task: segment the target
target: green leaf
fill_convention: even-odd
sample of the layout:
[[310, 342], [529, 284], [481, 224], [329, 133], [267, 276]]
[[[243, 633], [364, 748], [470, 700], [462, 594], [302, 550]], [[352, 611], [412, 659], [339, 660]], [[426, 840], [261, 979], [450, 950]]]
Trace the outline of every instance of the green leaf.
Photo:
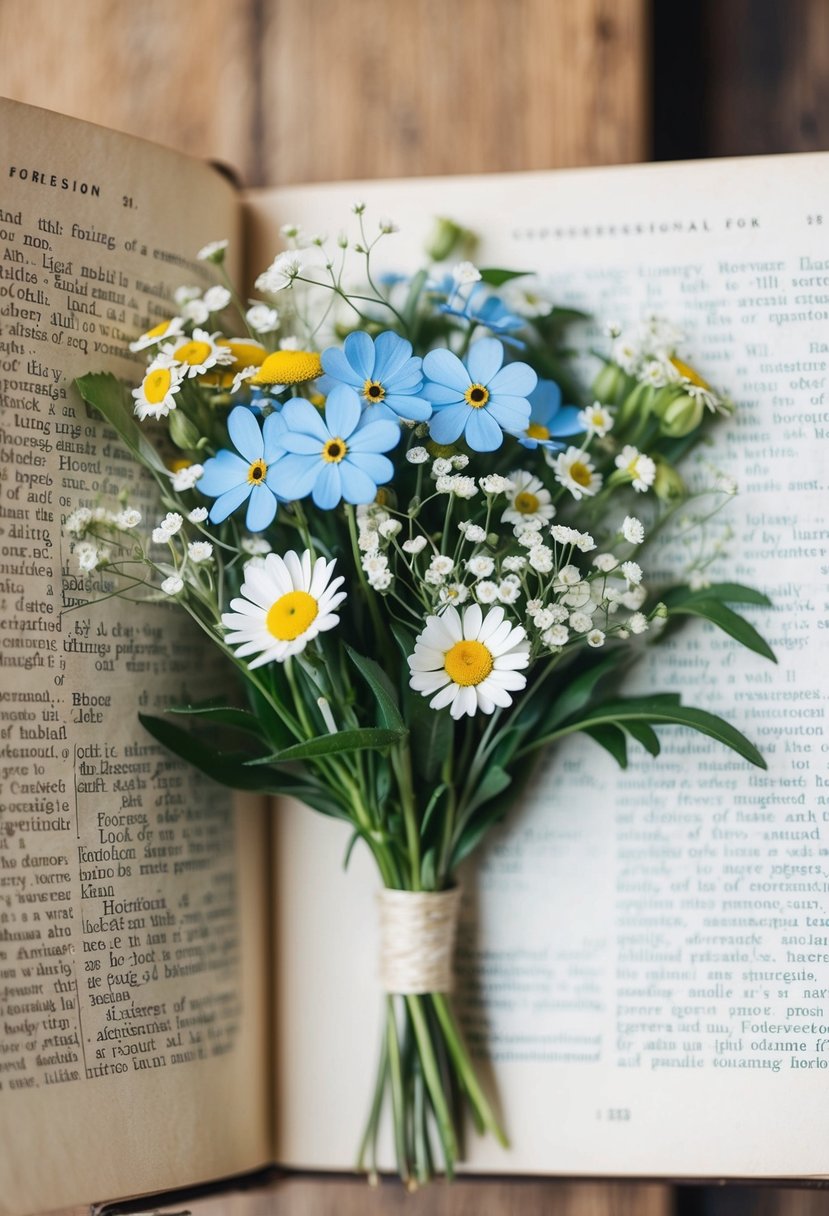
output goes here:
[[532, 272], [526, 271], [519, 271], [497, 268], [480, 268], [481, 281], [490, 286], [499, 287], [510, 281], [521, 277], [525, 277]]
[[627, 768], [627, 746], [624, 732], [612, 725], [585, 726], [582, 730], [607, 751], [623, 770]]
[[202, 437], [198, 428], [180, 409], [176, 409], [169, 415], [168, 424], [170, 436], [173, 442], [180, 448], [186, 450], [195, 450]]
[[658, 756], [661, 749], [658, 737], [651, 727], [643, 722], [626, 722], [624, 730], [654, 757]]
[[544, 725], [545, 730], [556, 726], [580, 711], [589, 704], [601, 680], [619, 666], [619, 658], [612, 656], [597, 662], [566, 685], [553, 703], [552, 712], [546, 717]]
[[449, 787], [444, 783], [440, 783], [434, 790], [425, 809], [421, 822], [420, 829], [421, 838], [425, 838], [436, 807], [441, 797]]
[[406, 735], [406, 724], [400, 712], [394, 687], [383, 669], [373, 660], [361, 655], [346, 644], [345, 649], [350, 659], [368, 684], [377, 702], [380, 724], [386, 728]]
[[169, 473], [161, 458], [147, 438], [135, 419], [129, 389], [110, 373], [91, 373], [76, 379], [74, 383], [84, 400], [94, 407], [115, 430], [126, 445], [143, 465], [147, 467], [169, 487]]
[[422, 888], [427, 891], [435, 889], [436, 883], [436, 853], [434, 847], [427, 850], [422, 859], [420, 876]]
[[406, 731], [383, 728], [362, 728], [321, 735], [285, 748], [269, 756], [247, 761], [249, 767], [272, 764], [281, 764], [359, 750], [381, 749], [393, 745], [405, 737]]
[[410, 743], [414, 771], [418, 779], [428, 786], [438, 780], [444, 760], [454, 745], [454, 722], [449, 713], [435, 710], [430, 707], [427, 699], [412, 690], [406, 690], [406, 704], [410, 730]]
[[240, 708], [223, 704], [219, 698], [213, 700], [191, 705], [171, 706], [166, 708], [167, 713], [185, 716], [198, 716], [221, 725], [231, 726], [264, 739], [266, 735], [259, 720], [250, 712]]
[[469, 801], [464, 813], [466, 818], [471, 818], [476, 810], [505, 790], [512, 780], [510, 774], [500, 766], [490, 764], [487, 768], [483, 777]]
[[751, 624], [721, 601], [702, 599], [687, 602], [669, 609], [671, 615], [692, 615], [707, 620], [752, 651], [776, 663], [776, 657], [766, 641]]
[[771, 608], [772, 602], [766, 595], [755, 589], [734, 583], [719, 583], [695, 591], [685, 586], [671, 588], [661, 597], [669, 607], [673, 602], [691, 602], [702, 599], [717, 599], [727, 603], [747, 603]]
[[466, 825], [459, 836], [452, 853], [449, 869], [452, 870], [475, 849], [491, 827], [506, 813], [509, 804], [503, 800], [499, 799], [491, 802], [485, 809]]

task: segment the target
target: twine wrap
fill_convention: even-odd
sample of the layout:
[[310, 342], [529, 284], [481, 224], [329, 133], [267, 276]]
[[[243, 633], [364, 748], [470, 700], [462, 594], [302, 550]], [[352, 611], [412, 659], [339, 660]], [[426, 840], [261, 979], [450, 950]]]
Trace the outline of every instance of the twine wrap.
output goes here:
[[414, 892], [384, 889], [377, 896], [380, 912], [380, 980], [383, 988], [387, 993], [404, 994], [442, 993], [451, 991], [454, 982], [453, 963], [461, 890], [457, 887], [443, 892]]

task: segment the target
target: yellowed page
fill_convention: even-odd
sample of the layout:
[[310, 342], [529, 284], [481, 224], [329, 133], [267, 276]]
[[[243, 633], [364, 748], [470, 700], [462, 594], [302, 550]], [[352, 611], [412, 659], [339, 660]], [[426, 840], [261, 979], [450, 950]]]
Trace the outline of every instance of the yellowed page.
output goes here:
[[[624, 775], [587, 739], [559, 748], [527, 797], [469, 874], [459, 963], [463, 984], [457, 1000], [468, 1036], [480, 1058], [489, 1057], [512, 1149], [470, 1137], [468, 1165], [486, 1171], [669, 1176], [804, 1176], [826, 1174], [829, 920], [827, 873], [825, 581], [829, 551], [826, 512], [829, 256], [827, 248], [829, 157], [819, 155], [479, 178], [362, 183], [256, 194], [250, 202], [253, 256], [264, 266], [271, 258], [282, 222], [331, 233], [348, 224], [354, 199], [368, 202], [367, 224], [389, 215], [402, 231], [386, 242], [381, 269], [413, 270], [435, 214], [450, 216], [483, 236], [477, 264], [540, 271], [555, 302], [628, 322], [654, 309], [687, 330], [687, 351], [703, 374], [731, 392], [740, 408], [705, 456], [736, 478], [741, 490], [728, 516], [734, 534], [717, 575], [764, 588], [776, 607], [756, 620], [780, 656], [775, 668], [702, 624], [655, 650], [638, 675], [639, 687], [682, 690], [686, 702], [721, 712], [759, 744], [769, 760], [765, 775], [698, 735], [663, 731], [660, 760], [637, 759]], [[345, 834], [309, 814], [290, 813], [279, 820], [280, 1096], [289, 1115], [281, 1121], [281, 1159], [312, 1165], [347, 1165], [353, 1156], [372, 1083], [379, 995], [374, 982], [374, 877], [356, 852], [347, 876], [340, 869]], [[597, 327], [587, 328], [585, 343], [602, 341]]]
[[69, 385], [71, 377], [96, 369], [140, 379], [143, 357], [126, 351], [127, 340], [171, 312], [171, 290], [181, 282], [206, 282], [209, 271], [194, 255], [210, 238], [230, 237], [238, 250], [239, 214], [235, 193], [214, 169], [133, 139], [15, 103], [0, 104], [0, 385], [0, 618], [0, 1213], [16, 1214], [191, 1183], [260, 1165], [269, 1151], [262, 846], [265, 821], [259, 804], [234, 810], [229, 794], [174, 762], [140, 729], [136, 711], [212, 692], [200, 642], [183, 612], [114, 600], [91, 607], [60, 527], [70, 508], [104, 502], [126, 487], [134, 503], [156, 511], [130, 459], [109, 429], [83, 407]]

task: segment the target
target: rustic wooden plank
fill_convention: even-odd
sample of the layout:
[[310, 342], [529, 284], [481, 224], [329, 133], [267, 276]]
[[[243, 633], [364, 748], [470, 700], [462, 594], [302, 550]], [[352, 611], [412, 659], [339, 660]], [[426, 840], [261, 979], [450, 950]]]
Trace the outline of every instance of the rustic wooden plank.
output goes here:
[[6, 53], [0, 57], [0, 94], [140, 136], [201, 158], [216, 158], [237, 166], [251, 181], [256, 180], [257, 164], [254, 147], [257, 82], [256, 71], [255, 0], [234, 0], [232, 7], [222, 0], [145, 0], [140, 5], [101, 0], [59, 3], [54, 0], [4, 0], [0, 7], [0, 42]]
[[271, 183], [539, 168], [645, 160], [648, 150], [647, 0], [513, 0], [507, 5], [486, 0], [290, 0], [264, 4], [262, 28], [263, 62], [262, 149], [266, 180]]

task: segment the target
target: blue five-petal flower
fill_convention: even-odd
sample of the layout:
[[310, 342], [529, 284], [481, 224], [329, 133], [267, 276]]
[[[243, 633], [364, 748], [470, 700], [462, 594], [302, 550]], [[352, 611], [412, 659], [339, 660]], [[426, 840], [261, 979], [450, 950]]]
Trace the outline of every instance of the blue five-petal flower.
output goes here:
[[525, 448], [533, 449], [539, 446], [552, 450], [564, 449], [565, 445], [556, 441], [560, 438], [567, 438], [584, 432], [584, 425], [579, 419], [579, 409], [575, 406], [562, 406], [562, 393], [557, 383], [551, 380], [539, 379], [537, 386], [529, 396], [531, 411], [528, 427], [516, 437]]
[[246, 528], [252, 532], [262, 531], [271, 523], [277, 511], [277, 495], [272, 486], [274, 463], [281, 451], [278, 439], [280, 428], [278, 414], [270, 415], [261, 427], [252, 411], [244, 406], [236, 406], [228, 416], [228, 432], [237, 452], [224, 448], [205, 461], [204, 471], [197, 484], [199, 491], [215, 499], [208, 515], [212, 523], [220, 523], [247, 500]]
[[395, 420], [401, 418], [425, 422], [431, 415], [431, 406], [421, 398], [422, 379], [421, 358], [412, 356], [412, 344], [391, 331], [385, 331], [374, 340], [364, 331], [355, 331], [346, 338], [343, 348], [329, 347], [320, 357], [326, 374], [319, 383], [320, 391], [328, 392], [335, 383], [345, 384], [356, 390], [366, 408], [369, 422], [381, 419]]
[[423, 370], [427, 380], [421, 392], [432, 402], [434, 411], [430, 424], [430, 432], [435, 442], [451, 445], [463, 435], [470, 448], [477, 451], [492, 451], [501, 446], [504, 430], [514, 434], [526, 430], [530, 420], [530, 404], [527, 398], [537, 385], [537, 374], [526, 364], [516, 361], [503, 367], [504, 347], [497, 339], [486, 338], [473, 343], [464, 364], [456, 355], [445, 349], [432, 350], [423, 359]]
[[393, 474], [393, 464], [383, 453], [395, 446], [400, 436], [400, 423], [382, 419], [371, 421], [361, 409], [360, 400], [354, 388], [339, 383], [330, 392], [326, 402], [324, 419], [316, 407], [302, 397], [288, 400], [278, 417], [282, 426], [279, 441], [285, 453], [274, 468], [274, 481], [281, 499], [301, 499], [309, 494], [320, 509], [332, 509], [343, 499], [352, 505], [374, 501], [378, 485], [389, 481]]

